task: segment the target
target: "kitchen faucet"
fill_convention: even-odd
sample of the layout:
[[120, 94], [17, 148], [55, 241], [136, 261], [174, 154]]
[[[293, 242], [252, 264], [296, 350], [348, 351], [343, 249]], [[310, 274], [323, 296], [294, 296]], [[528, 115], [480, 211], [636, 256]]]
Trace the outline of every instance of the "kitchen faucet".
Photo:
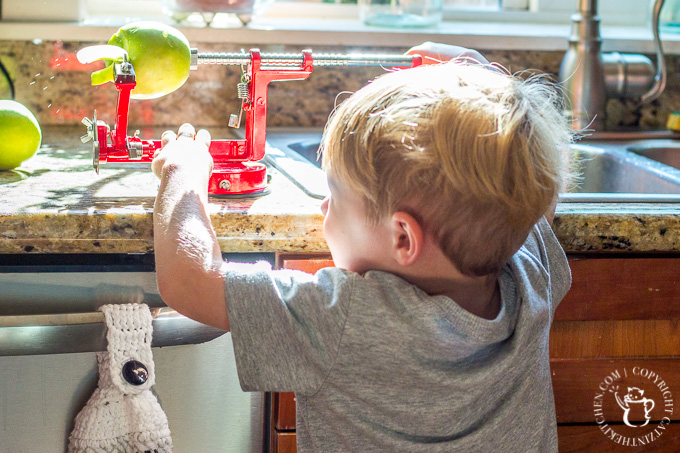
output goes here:
[[601, 53], [600, 19], [597, 13], [597, 0], [578, 0], [578, 11], [571, 16], [572, 25], [568, 48], [563, 58], [559, 72], [558, 78], [564, 90], [566, 99], [566, 113], [572, 122], [572, 128], [576, 130], [592, 129], [600, 131], [604, 129], [606, 103], [608, 98], [638, 98], [644, 103], [651, 102], [663, 92], [666, 82], [666, 71], [663, 51], [659, 35], [659, 15], [665, 0], [651, 0], [651, 24], [655, 45], [657, 65], [656, 72], [652, 62], [646, 56], [637, 54]]

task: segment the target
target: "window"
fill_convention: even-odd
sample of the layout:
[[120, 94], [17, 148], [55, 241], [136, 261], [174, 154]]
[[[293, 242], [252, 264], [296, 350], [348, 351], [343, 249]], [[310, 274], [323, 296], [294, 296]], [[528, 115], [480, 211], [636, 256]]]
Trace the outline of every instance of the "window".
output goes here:
[[[649, 20], [650, 2], [647, 0], [598, 0], [598, 12], [601, 18], [603, 25], [643, 25]], [[558, 15], [562, 17], [568, 17], [576, 11], [578, 2], [574, 0], [526, 0], [528, 4], [528, 9], [533, 12], [546, 13], [552, 15]]]
[[[520, 22], [555, 23], [568, 24], [570, 16], [576, 11], [578, 1], [574, 0], [444, 0], [444, 20], [453, 21]], [[282, 15], [286, 17], [314, 17], [320, 15], [324, 17], [340, 17], [346, 19], [357, 18], [356, 6], [348, 3], [358, 0], [271, 0], [273, 4], [269, 14]], [[162, 4], [173, 2], [161, 0], [81, 0], [86, 3], [89, 16], [97, 18], [96, 23], [106, 23], [106, 17], [147, 18], [164, 15]], [[599, 12], [603, 25], [628, 25], [645, 26], [649, 19], [650, 2], [639, 0], [599, 0]], [[4, 5], [25, 0], [1, 0]]]
[[[489, 9], [496, 10], [500, 8], [502, 2], [498, 0], [444, 0], [444, 6], [452, 8], [460, 8], [483, 9]], [[520, 0], [520, 3], [525, 3], [524, 1]]]

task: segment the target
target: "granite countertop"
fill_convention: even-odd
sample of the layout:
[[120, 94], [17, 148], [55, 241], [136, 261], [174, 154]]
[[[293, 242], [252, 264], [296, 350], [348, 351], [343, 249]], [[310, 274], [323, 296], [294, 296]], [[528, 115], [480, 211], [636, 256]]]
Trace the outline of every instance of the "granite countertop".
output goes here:
[[[17, 170], [0, 172], [0, 254], [33, 253], [148, 253], [153, 251], [152, 212], [158, 181], [148, 168], [102, 168], [98, 176], [92, 168], [92, 145], [79, 142], [85, 128], [54, 126], [43, 129], [43, 147]], [[328, 252], [323, 236], [320, 200], [309, 197], [275, 169], [269, 169], [271, 176], [271, 193], [262, 197], [225, 199], [211, 197], [209, 211], [223, 252]], [[680, 206], [676, 204], [610, 204], [559, 203], [553, 229], [567, 252], [680, 252]], [[161, 134], [156, 130], [142, 130], [142, 138], [155, 138]], [[219, 134], [212, 131], [215, 138], [221, 138]]]

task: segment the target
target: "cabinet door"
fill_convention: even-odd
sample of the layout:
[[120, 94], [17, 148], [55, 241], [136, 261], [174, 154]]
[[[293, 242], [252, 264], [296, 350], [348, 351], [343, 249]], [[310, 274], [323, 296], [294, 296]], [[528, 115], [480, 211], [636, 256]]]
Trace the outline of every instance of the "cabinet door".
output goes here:
[[671, 423], [667, 428], [666, 432], [660, 437], [644, 446], [633, 447], [619, 444], [604, 435], [599, 428], [594, 429], [589, 425], [558, 425], [559, 453], [582, 453], [587, 452], [610, 453], [643, 453], [647, 452], [662, 453], [676, 453], [679, 451], [680, 439], [680, 427]]
[[[550, 337], [551, 370], [558, 424], [559, 452], [602, 451], [677, 451], [680, 444], [679, 409], [672, 407], [674, 402], [664, 396], [663, 388], [671, 392], [667, 396], [680, 392], [680, 258], [658, 257], [628, 257], [624, 258], [571, 256], [572, 288], [556, 311]], [[649, 412], [640, 404], [624, 402], [631, 391], [639, 398], [655, 401], [647, 406]], [[615, 396], [624, 400], [620, 404]]]
[[285, 431], [295, 430], [296, 426], [295, 401], [295, 396], [293, 392], [280, 392], [272, 394], [272, 406], [273, 426], [276, 430]]
[[278, 268], [300, 270], [312, 274], [325, 267], [334, 267], [333, 261], [328, 254], [311, 255], [287, 254], [278, 254], [276, 259]]
[[275, 432], [272, 437], [271, 453], [297, 453], [296, 444], [296, 432]]
[[568, 258], [572, 274], [572, 287], [556, 311], [555, 321], [632, 320], [657, 320], [680, 319], [680, 256], [673, 258], [642, 257], [626, 258], [597, 257], [581, 255], [573, 255]]

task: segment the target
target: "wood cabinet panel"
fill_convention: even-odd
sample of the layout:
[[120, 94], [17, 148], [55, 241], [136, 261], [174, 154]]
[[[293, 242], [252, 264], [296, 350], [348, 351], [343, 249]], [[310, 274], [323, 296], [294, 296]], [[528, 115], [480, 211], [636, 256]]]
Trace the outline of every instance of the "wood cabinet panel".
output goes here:
[[617, 320], [613, 321], [555, 321], [551, 329], [550, 340], [550, 357], [555, 358], [573, 358], [622, 357], [664, 357], [675, 356], [680, 357], [680, 320]]
[[282, 268], [300, 270], [309, 273], [314, 273], [323, 268], [328, 267], [332, 267], [335, 265], [331, 259], [311, 259], [305, 260], [284, 258], [282, 261]]
[[559, 453], [582, 453], [586, 452], [609, 453], [640, 453], [644, 452], [667, 453], [677, 453], [680, 449], [680, 425], [676, 424], [670, 424], [662, 436], [643, 447], [636, 447], [619, 445], [603, 434], [598, 425], [566, 425], [558, 426], [558, 433]]
[[272, 436], [271, 449], [271, 453], [297, 453], [296, 444], [296, 432], [277, 432]]
[[296, 427], [295, 396], [293, 392], [272, 393], [272, 403], [273, 425], [278, 430], [294, 430]]
[[573, 256], [569, 258], [572, 275], [572, 287], [558, 307], [555, 314], [555, 320], [607, 320], [680, 319], [680, 258], [608, 258]]
[[[617, 408], [613, 393], [618, 391], [623, 397], [628, 391], [627, 387], [633, 386], [643, 390], [646, 396], [655, 400], [655, 410], [649, 414], [661, 418], [667, 415], [675, 424], [680, 418], [680, 406], [676, 409], [672, 404], [668, 407], [673, 413], [664, 412], [664, 400], [661, 388], [667, 388], [670, 392], [667, 397], [680, 392], [680, 358], [653, 359], [642, 357], [622, 359], [551, 359], [551, 371], [558, 423], [595, 423], [594, 409], [597, 395], [604, 395], [598, 399], [604, 401], [604, 409], [612, 410], [618, 415], [616, 422], [623, 423], [623, 409]], [[630, 420], [642, 420], [641, 412], [630, 411]], [[620, 380], [614, 377], [620, 375]]]

